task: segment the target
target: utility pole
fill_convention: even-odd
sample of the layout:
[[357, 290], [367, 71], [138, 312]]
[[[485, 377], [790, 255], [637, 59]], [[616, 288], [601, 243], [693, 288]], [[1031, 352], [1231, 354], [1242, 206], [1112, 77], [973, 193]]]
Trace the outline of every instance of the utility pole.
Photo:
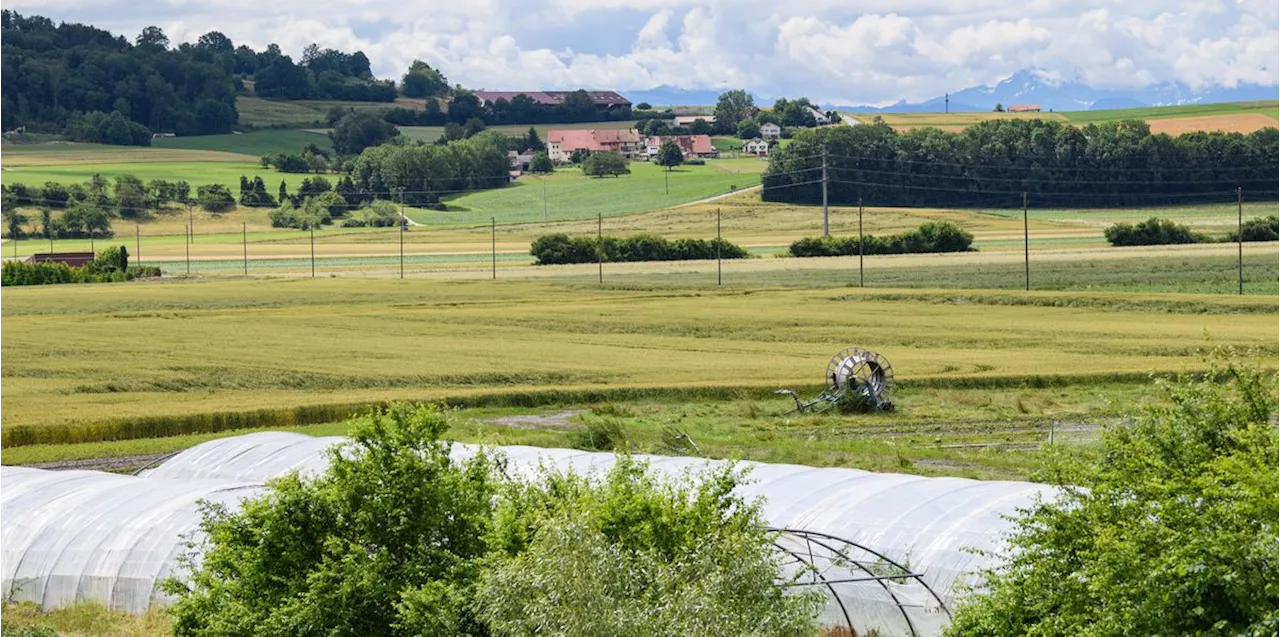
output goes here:
[[491, 216], [491, 263], [492, 279], [496, 281], [496, 218]]
[[247, 262], [247, 224], [242, 222], [242, 236], [243, 258], [244, 274], [246, 277], [248, 273]]
[[140, 226], [135, 223], [135, 258], [140, 266], [142, 262], [141, 260], [140, 241]]
[[717, 228], [716, 250], [717, 266], [717, 284], [718, 286], [722, 285], [722, 275], [721, 254], [722, 246], [721, 221], [721, 210], [718, 206], [716, 214]]
[[310, 228], [310, 243], [311, 265], [311, 277], [315, 279], [315, 261], [314, 238], [314, 228]]
[[545, 178], [539, 178], [542, 183], [542, 187], [544, 218], [544, 223], [548, 219], [547, 196], [547, 189], [546, 185]]
[[949, 93], [945, 94], [944, 95], [944, 112], [949, 114]]
[[189, 214], [189, 226], [188, 224], [189, 231], [189, 235], [188, 239], [192, 244], [194, 241], [194, 227], [193, 206], [189, 201], [187, 205]]
[[1024, 226], [1024, 258], [1025, 280], [1025, 288], [1028, 292], [1030, 288], [1029, 267], [1029, 233], [1028, 210], [1028, 199], [1026, 191], [1023, 191], [1023, 198]]
[[188, 234], [187, 238], [188, 240], [185, 245], [186, 263], [186, 271], [187, 275], [190, 275], [190, 241], [189, 226], [185, 229], [187, 229]]
[[399, 237], [400, 269], [400, 279], [404, 279], [404, 236], [407, 229], [407, 219], [404, 212], [404, 188], [403, 186], [398, 189], [399, 191], [400, 207], [398, 223]]
[[863, 227], [863, 201], [861, 196], [858, 197], [858, 222], [859, 244], [859, 287], [865, 287], [864, 282], [864, 250]]
[[670, 167], [666, 167], [668, 168], [664, 172], [664, 183], [665, 193], [669, 196], [669, 177]]
[[824, 144], [822, 155], [822, 196], [823, 218], [823, 238], [829, 237], [829, 225], [828, 194], [827, 151]]
[[598, 257], [598, 279], [599, 283], [603, 284], [603, 258], [604, 254], [603, 250], [602, 231], [602, 213], [598, 213], [597, 253]]
[[1237, 196], [1237, 201], [1238, 223], [1237, 229], [1238, 259], [1238, 294], [1243, 295], [1243, 244], [1242, 221], [1242, 188], [1238, 187], [1236, 192]]

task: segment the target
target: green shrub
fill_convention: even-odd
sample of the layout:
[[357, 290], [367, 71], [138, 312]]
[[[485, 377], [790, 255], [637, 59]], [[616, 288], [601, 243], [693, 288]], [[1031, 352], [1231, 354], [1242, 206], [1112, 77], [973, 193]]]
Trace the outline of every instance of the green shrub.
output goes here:
[[[956, 252], [971, 251], [973, 235], [952, 222], [938, 221], [924, 223], [916, 229], [885, 237], [864, 235], [861, 254], [870, 255]], [[807, 237], [793, 242], [789, 250], [793, 257], [851, 256], [859, 254], [859, 240], [855, 237]]]
[[1280, 236], [1280, 227], [1276, 214], [1266, 217], [1259, 217], [1248, 220], [1243, 223], [1239, 232], [1233, 231], [1230, 236], [1230, 241], [1235, 242], [1239, 241], [1242, 233], [1244, 242], [1257, 242], [1276, 241]]
[[575, 448], [594, 451], [605, 451], [624, 450], [628, 448], [628, 433], [622, 422], [616, 418], [606, 417], [586, 421], [583, 426], [573, 431], [570, 436], [571, 445]]
[[[747, 250], [723, 239], [707, 240], [686, 238], [670, 240], [654, 235], [646, 234], [623, 238], [606, 236], [599, 240], [595, 237], [573, 237], [561, 233], [541, 236], [531, 244], [531, 253], [540, 265], [596, 262], [602, 256], [604, 262], [624, 262], [716, 259], [719, 248], [719, 256], [724, 259], [742, 259], [751, 256]], [[597, 254], [597, 245], [603, 254]]]
[[1162, 385], [1163, 400], [1145, 403], [1136, 417], [1102, 429], [1098, 462], [1084, 462], [1073, 454], [1059, 454], [1045, 476], [1057, 487], [1057, 496], [1034, 504], [1014, 517], [1008, 545], [996, 568], [985, 572], [955, 612], [948, 636], [1059, 635], [1276, 635], [1277, 601], [1277, 485], [1276, 378], [1274, 371], [1245, 368], [1229, 358], [1214, 357], [1205, 374], [1190, 375]]
[[628, 166], [628, 161], [621, 153], [612, 151], [600, 151], [589, 154], [581, 163], [581, 167], [585, 175], [596, 177], [611, 176], [617, 176], [630, 173]]
[[278, 208], [269, 212], [268, 215], [273, 227], [279, 227], [294, 228], [303, 230], [317, 229], [331, 220], [328, 207], [317, 201], [316, 197], [308, 197], [300, 208], [291, 202], [286, 202]]
[[772, 549], [759, 504], [736, 495], [733, 489], [743, 482], [743, 473], [729, 466], [672, 479], [657, 478], [645, 464], [622, 455], [605, 475], [584, 476], [547, 471], [527, 481], [501, 487], [489, 541], [493, 551], [485, 560], [475, 591], [477, 616], [498, 637], [537, 635], [749, 635], [794, 636], [815, 634], [814, 618], [823, 597], [818, 591], [778, 587], [779, 553]]
[[396, 225], [400, 218], [399, 208], [392, 202], [385, 200], [376, 200], [351, 213], [342, 223], [342, 227], [392, 227]]
[[236, 205], [236, 200], [227, 187], [221, 184], [200, 185], [197, 189], [197, 201], [202, 209], [211, 212], [225, 212], [234, 209]]
[[607, 474], [587, 477], [549, 472], [526, 481], [506, 478], [502, 461], [480, 453], [463, 462], [452, 458], [450, 443], [442, 439], [452, 420], [445, 408], [392, 404], [353, 421], [349, 441], [328, 451], [329, 469], [314, 478], [293, 473], [269, 482], [265, 491], [234, 510], [222, 505], [203, 505], [200, 538], [162, 589], [177, 598], [170, 611], [176, 635], [588, 635], [717, 634], [810, 635], [822, 597], [776, 586], [780, 563], [757, 503], [734, 494], [744, 475], [730, 466], [669, 482], [654, 476], [647, 466], [622, 455]]
[[59, 633], [53, 627], [31, 624], [13, 628], [5, 627], [3, 632], [6, 637], [59, 637]]
[[1153, 217], [1147, 220], [1134, 224], [1123, 223], [1112, 225], [1104, 230], [1105, 238], [1114, 246], [1131, 246], [1187, 244], [1207, 241], [1205, 236], [1194, 232], [1184, 225], [1177, 224], [1170, 220]]

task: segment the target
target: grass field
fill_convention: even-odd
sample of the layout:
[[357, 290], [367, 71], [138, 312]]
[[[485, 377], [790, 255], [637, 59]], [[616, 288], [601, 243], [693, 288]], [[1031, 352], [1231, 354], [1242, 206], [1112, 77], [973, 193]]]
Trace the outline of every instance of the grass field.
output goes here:
[[1262, 115], [1269, 119], [1258, 120], [1258, 127], [1265, 125], [1275, 126], [1278, 116], [1280, 101], [1266, 101], [1151, 107], [1146, 108], [1028, 113], [965, 112], [959, 113], [849, 113], [855, 118], [868, 121], [878, 115], [888, 124], [896, 129], [903, 130], [929, 126], [951, 131], [957, 131], [982, 121], [998, 119], [1045, 119], [1081, 125], [1091, 123], [1128, 119], [1159, 120], [1216, 116]]
[[[370, 400], [447, 398], [473, 406], [456, 438], [505, 444], [569, 445], [572, 429], [596, 417], [620, 419], [637, 450], [662, 451], [663, 428], [680, 426], [710, 455], [982, 477], [1026, 476], [1040, 456], [1006, 457], [988, 447], [1038, 445], [1052, 422], [1096, 424], [1117, 418], [1146, 392], [1146, 374], [1199, 368], [1204, 350], [1215, 345], [1235, 346], [1246, 359], [1274, 366], [1276, 296], [1160, 295], [1091, 293], [858, 290], [834, 282], [811, 290], [737, 284], [721, 289], [677, 275], [657, 287], [552, 281], [239, 280], [12, 289], [5, 292], [3, 461], [9, 463], [169, 451], [247, 426], [300, 427], [308, 433], [341, 433], [340, 418]], [[769, 395], [775, 386], [814, 391], [828, 355], [848, 343], [872, 347], [891, 358], [900, 382], [899, 410], [888, 416], [784, 417], [786, 401]], [[494, 420], [503, 415], [544, 414], [567, 406], [581, 412], [567, 425], [515, 427]], [[56, 436], [85, 444], [14, 446], [14, 429]]]
[[400, 98], [393, 102], [355, 102], [324, 100], [269, 100], [255, 97], [238, 96], [236, 102], [240, 125], [256, 127], [284, 127], [305, 128], [323, 123], [332, 107], [357, 110], [380, 110], [399, 107], [421, 110], [425, 104], [425, 99]]
[[299, 129], [276, 129], [272, 130], [253, 131], [239, 134], [160, 138], [153, 141], [153, 146], [163, 148], [218, 151], [255, 156], [277, 153], [300, 153], [307, 145], [312, 144], [326, 150], [332, 150], [332, 144], [327, 135]]
[[[195, 149], [168, 147], [128, 147], [73, 143], [56, 143], [35, 145], [5, 145], [1, 164], [5, 182], [21, 182], [34, 187], [48, 182], [67, 183], [85, 182], [97, 173], [109, 179], [126, 174], [137, 176], [145, 182], [152, 179], [185, 180], [195, 186], [216, 183], [227, 185], [233, 192], [237, 190], [240, 176], [262, 176], [274, 189], [282, 178], [300, 182], [302, 175], [286, 175], [261, 167], [258, 156], [222, 151], [215, 148]], [[180, 138], [186, 140], [197, 140], [203, 138]]]
[[442, 224], [476, 223], [494, 216], [503, 223], [587, 218], [600, 214], [611, 216], [655, 210], [690, 202], [758, 184], [766, 163], [753, 158], [710, 160], [703, 166], [681, 166], [669, 172], [662, 167], [646, 162], [631, 162], [631, 174], [613, 178], [588, 178], [575, 168], [565, 168], [545, 177], [527, 176], [510, 187], [471, 193], [445, 198], [449, 209], [445, 212], [428, 211], [412, 216], [419, 223]]
[[[604, 129], [604, 130], [633, 128], [636, 122], [632, 120], [559, 124], [539, 124], [533, 126], [541, 139], [546, 142], [548, 131], [560, 129]], [[434, 142], [443, 135], [444, 126], [401, 126], [398, 127], [402, 134], [415, 141]], [[527, 132], [531, 125], [497, 125], [488, 127], [488, 130], [498, 131], [513, 136], [523, 136]]]

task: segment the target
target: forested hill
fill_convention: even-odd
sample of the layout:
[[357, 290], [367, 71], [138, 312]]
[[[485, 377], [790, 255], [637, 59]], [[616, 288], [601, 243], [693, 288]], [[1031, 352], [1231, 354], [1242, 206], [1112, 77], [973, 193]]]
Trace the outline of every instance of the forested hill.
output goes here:
[[42, 16], [25, 16], [6, 10], [0, 13], [0, 50], [3, 67], [0, 77], [0, 117], [5, 131], [25, 126], [28, 132], [64, 133], [78, 140], [123, 144], [143, 142], [152, 132], [185, 135], [225, 133], [238, 121], [234, 98], [246, 79], [254, 79], [256, 94], [266, 97], [383, 101], [394, 101], [397, 92], [394, 83], [373, 78], [367, 56], [309, 46], [297, 65], [274, 44], [259, 52], [234, 42], [215, 30], [200, 37], [196, 42], [172, 46], [160, 28], [148, 27], [133, 40], [87, 25], [55, 22]]

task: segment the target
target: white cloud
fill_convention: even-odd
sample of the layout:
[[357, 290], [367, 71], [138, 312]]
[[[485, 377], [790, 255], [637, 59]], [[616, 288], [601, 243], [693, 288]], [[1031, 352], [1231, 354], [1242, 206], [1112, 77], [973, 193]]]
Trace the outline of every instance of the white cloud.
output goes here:
[[1121, 4], [1105, 0], [1060, 0], [943, 2], [938, 0], [819, 0], [789, 4], [763, 0], [529, 0], [520, 4], [493, 0], [405, 2], [388, 0], [280, 0], [268, 3], [257, 0], [9, 0], [5, 8], [100, 25], [131, 37], [149, 23], [163, 27], [173, 41], [190, 41], [212, 28], [259, 49], [274, 41], [295, 57], [307, 43], [367, 53], [378, 76], [398, 78], [414, 58], [424, 59], [466, 86], [494, 88], [578, 87], [641, 89], [659, 85], [711, 89], [742, 86], [763, 95], [804, 95], [829, 103], [887, 103], [903, 98], [916, 101], [976, 84], [990, 84], [1022, 68], [1038, 67], [1054, 78], [1079, 79], [1111, 88], [1133, 88], [1176, 80], [1195, 86], [1277, 82], [1279, 8], [1275, 0], [1134, 0]]

